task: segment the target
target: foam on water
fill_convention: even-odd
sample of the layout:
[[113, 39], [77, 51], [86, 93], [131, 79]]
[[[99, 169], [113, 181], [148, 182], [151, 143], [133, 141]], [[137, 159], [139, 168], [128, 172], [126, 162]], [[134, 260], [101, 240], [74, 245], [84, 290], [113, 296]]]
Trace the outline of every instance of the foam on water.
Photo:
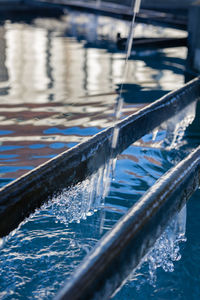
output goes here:
[[[186, 228], [186, 205], [174, 218], [167, 227], [161, 236], [156, 242], [153, 248], [146, 256], [140, 266], [141, 270], [143, 262], [148, 264], [149, 274], [148, 272], [149, 277], [148, 279], [149, 283], [155, 286], [156, 284], [157, 275], [156, 272], [158, 268], [162, 268], [166, 272], [174, 272], [174, 262], [181, 259], [180, 244], [181, 242], [185, 242], [186, 240], [185, 232]], [[137, 275], [137, 270], [136, 273]]]
[[[149, 284], [155, 288], [157, 287], [157, 275], [158, 269], [162, 268], [166, 272], [174, 272], [175, 265], [174, 267], [175, 262], [181, 260], [181, 252], [180, 247], [181, 243], [186, 242], [186, 205], [182, 209], [170, 222], [162, 234], [157, 240], [153, 246], [142, 260], [138, 266], [124, 283], [133, 292], [132, 297], [134, 297], [134, 291], [142, 291], [142, 289], [145, 284]], [[119, 291], [122, 287], [122, 286], [113, 295], [115, 300], [120, 299], [121, 295]], [[116, 293], [119, 292], [119, 294]]]
[[106, 165], [102, 167], [95, 173], [85, 180], [68, 189], [64, 189], [61, 194], [57, 197], [53, 198], [48, 204], [49, 208], [58, 220], [66, 225], [74, 221], [79, 223], [81, 219], [85, 220], [89, 216], [90, 216], [104, 205], [104, 201], [109, 191], [112, 171], [114, 168], [115, 160], [110, 159]]

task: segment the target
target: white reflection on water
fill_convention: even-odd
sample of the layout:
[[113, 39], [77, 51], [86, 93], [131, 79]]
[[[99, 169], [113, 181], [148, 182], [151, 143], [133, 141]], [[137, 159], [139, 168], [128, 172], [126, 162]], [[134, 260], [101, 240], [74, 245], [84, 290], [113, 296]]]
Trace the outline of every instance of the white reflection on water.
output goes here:
[[39, 102], [44, 101], [44, 99], [48, 100], [48, 94], [46, 93], [49, 81], [47, 74], [47, 68], [46, 64], [47, 58], [47, 34], [46, 30], [40, 28], [36, 29], [24, 24], [8, 24], [5, 25], [6, 53], [6, 61], [5, 63], [8, 70], [9, 82], [10, 89], [9, 90], [9, 98], [15, 102], [18, 98], [22, 102]]
[[[79, 126], [91, 127], [96, 126], [103, 128], [109, 126], [113, 120], [112, 115], [114, 103], [114, 98], [112, 93], [116, 93], [116, 85], [120, 85], [123, 73], [124, 53], [110, 53], [107, 49], [85, 48], [85, 41], [78, 41], [81, 35], [91, 43], [98, 35], [110, 39], [116, 38], [116, 33], [120, 32], [122, 36], [126, 35], [128, 23], [118, 21], [114, 24], [112, 19], [105, 17], [94, 20], [94, 16], [84, 17], [80, 14], [69, 14], [61, 20], [38, 19], [32, 25], [7, 22], [3, 30], [2, 57], [5, 56], [4, 75], [2, 87], [9, 87], [7, 94], [1, 96], [1, 110], [5, 113], [0, 116], [1, 124], [15, 131], [15, 136], [5, 136], [0, 140], [3, 146], [16, 144], [27, 148], [20, 155], [22, 165], [27, 165], [32, 158], [32, 154], [41, 154], [43, 148], [39, 148], [38, 152], [29, 150], [27, 145], [32, 145], [39, 141], [62, 141], [79, 142], [85, 138], [77, 136], [44, 135], [44, 131], [47, 127], [56, 126], [72, 127]], [[16, 232], [5, 250], [5, 263], [2, 268], [5, 293], [12, 293], [14, 289], [24, 285], [32, 279], [37, 283], [36, 289], [41, 288], [40, 296], [49, 289], [53, 289], [51, 281], [47, 283], [49, 277], [57, 286], [63, 278], [63, 269], [68, 267], [67, 261], [69, 254], [76, 256], [75, 250], [85, 249], [84, 254], [96, 243], [96, 235], [91, 239], [94, 228], [90, 218], [88, 225], [92, 225], [92, 230], [85, 229], [85, 233], [90, 232], [82, 245], [83, 234], [78, 242], [74, 243], [75, 237], [73, 230], [67, 230], [64, 225], [73, 221], [78, 222], [82, 219], [81, 228], [83, 228], [84, 219], [91, 215], [91, 218], [98, 216], [98, 212], [93, 213], [102, 206], [110, 184], [110, 171], [114, 162], [110, 161], [106, 166], [101, 168], [97, 173], [71, 189], [65, 191], [46, 208], [42, 219], [39, 211], [22, 225], [22, 230]], [[159, 70], [138, 58], [131, 61], [126, 79], [129, 84], [136, 83], [146, 89], [156, 88], [165, 90], [180, 87], [183, 83], [183, 75], [169, 70]], [[136, 35], [159, 36], [163, 31], [158, 33], [155, 27], [138, 24], [136, 30]], [[51, 214], [56, 215], [57, 219], [63, 223], [63, 229], [56, 228], [55, 223], [51, 228]], [[138, 109], [139, 103], [127, 105], [127, 113], [131, 113], [131, 109]], [[174, 34], [174, 30], [164, 29], [165, 36]], [[70, 240], [69, 251], [63, 254], [68, 240]], [[44, 154], [49, 154], [49, 147], [44, 144]], [[99, 218], [96, 227], [99, 232], [99, 223], [103, 224], [103, 219]], [[178, 51], [178, 56], [184, 56], [185, 51]], [[55, 281], [55, 266], [60, 269], [60, 278], [58, 268]], [[163, 53], [167, 56], [171, 50], [163, 50]], [[37, 286], [42, 277], [43, 286]], [[14, 105], [14, 114], [10, 114], [12, 106]], [[17, 104], [22, 113], [17, 112]], [[29, 255], [32, 250], [31, 265]], [[23, 131], [29, 125], [27, 133]], [[21, 274], [15, 278], [12, 274]], [[177, 57], [177, 50], [172, 54]], [[70, 223], [73, 227], [79, 224]], [[20, 295], [24, 295], [23, 291], [19, 291]], [[60, 245], [63, 238], [65, 243]], [[76, 265], [81, 259], [77, 258]], [[64, 34], [68, 30], [68, 37]], [[50, 154], [57, 154], [53, 150]], [[29, 293], [30, 285], [26, 289]], [[109, 93], [106, 97], [103, 92]], [[52, 237], [53, 243], [49, 246]], [[15, 154], [19, 150], [14, 149]], [[37, 248], [42, 245], [41, 250]], [[19, 252], [17, 257], [17, 247]], [[37, 263], [41, 263], [41, 268]], [[93, 23], [96, 27], [92, 28]]]
[[[58, 19], [48, 18], [36, 19], [31, 23], [23, 23], [6, 21], [0, 28], [0, 51], [2, 59], [0, 63], [0, 121], [3, 128], [14, 133], [1, 135], [0, 140], [0, 149], [6, 155], [18, 154], [16, 162], [1, 158], [0, 174], [2, 186], [5, 178], [11, 180], [18, 177], [27, 172], [26, 167], [36, 167], [56, 155], [93, 134], [94, 126], [99, 131], [113, 124], [116, 98], [123, 76], [125, 53], [116, 49], [116, 37], [118, 32], [124, 38], [127, 34], [130, 22], [115, 19], [108, 17], [79, 13], [72, 11]], [[159, 92], [152, 96], [153, 101], [168, 89], [180, 87], [184, 80], [182, 70], [186, 48], [171, 50], [163, 50], [152, 56], [141, 57], [136, 55], [129, 62], [128, 70], [126, 78], [128, 99], [124, 94], [126, 100], [120, 118], [128, 115], [145, 106], [148, 99], [142, 96], [154, 89]], [[181, 35], [186, 33], [166, 28], [162, 29], [152, 25], [137, 24], [135, 30], [136, 36], [160, 36], [164, 34], [168, 36]], [[59, 130], [54, 134], [45, 134], [46, 130], [53, 127]], [[84, 137], [79, 131], [86, 128], [90, 130]], [[73, 134], [62, 131], [66, 128], [74, 128]]]

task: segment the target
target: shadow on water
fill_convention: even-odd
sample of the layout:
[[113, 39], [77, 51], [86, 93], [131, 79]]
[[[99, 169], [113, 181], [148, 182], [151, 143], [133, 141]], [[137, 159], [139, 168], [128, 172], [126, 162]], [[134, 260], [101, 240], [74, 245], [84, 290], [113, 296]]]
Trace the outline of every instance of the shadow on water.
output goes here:
[[[170, 91], [156, 90], [150, 90], [144, 86], [140, 87], [142, 86], [135, 84], [130, 84], [126, 83], [124, 84], [123, 85], [123, 90], [121, 96], [123, 97], [124, 101], [124, 102], [131, 103], [151, 103], [157, 99], [161, 98], [163, 96], [169, 92]], [[122, 86], [119, 86], [118, 91], [120, 91], [121, 87]]]
[[[166, 53], [168, 52], [160, 51], [162, 52], [157, 52], [156, 55], [154, 55], [147, 57], [141, 55], [137, 56], [137, 53], [135, 57], [135, 58], [138, 59], [142, 57], [142, 59], [145, 63], [145, 64], [153, 69], [158, 70], [168, 70], [173, 72], [174, 73], [179, 74], [183, 74], [183, 72], [185, 68], [185, 59], [176, 57], [168, 57], [170, 56]], [[181, 52], [181, 48], [179, 48], [180, 50]]]
[[43, 5], [35, 5], [30, 3], [26, 6], [24, 2], [28, 2], [22, 0], [20, 4], [10, 3], [1, 3], [0, 16], [0, 24], [2, 25], [8, 20], [12, 22], [13, 23], [19, 22], [23, 22], [27, 24], [31, 24], [35, 19], [36, 18], [40, 17], [41, 18], [60, 18], [64, 13], [62, 8], [58, 6], [54, 6], [54, 8], [48, 6], [48, 5], [44, 7]]

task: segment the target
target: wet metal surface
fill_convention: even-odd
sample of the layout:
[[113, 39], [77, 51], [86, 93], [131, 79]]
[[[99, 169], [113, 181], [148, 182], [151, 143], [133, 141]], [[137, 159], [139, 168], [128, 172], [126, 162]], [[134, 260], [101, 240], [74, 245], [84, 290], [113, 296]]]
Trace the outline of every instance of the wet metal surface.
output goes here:
[[[29, 24], [8, 20], [0, 27], [1, 48], [0, 77], [0, 185], [2, 186], [65, 150], [80, 142], [85, 140], [90, 136], [113, 124], [114, 118], [114, 109], [116, 102], [116, 97], [122, 82], [125, 54], [117, 51], [116, 40], [117, 33], [120, 32], [122, 37], [126, 35], [130, 23], [90, 14], [80, 14], [72, 11], [69, 15], [63, 16], [62, 19], [36, 19]], [[122, 117], [129, 115], [168, 92], [183, 85], [184, 59], [186, 55], [186, 49], [181, 47], [181, 52], [175, 48], [158, 53], [150, 52], [143, 52], [135, 53], [129, 63], [129, 70], [126, 77], [123, 92], [125, 103]], [[178, 35], [185, 36], [184, 32], [169, 29], [137, 24], [135, 33], [137, 37], [151, 35], [157, 37], [163, 34], [174, 37]], [[32, 43], [32, 47], [28, 46]]]
[[94, 172], [100, 167], [105, 164], [109, 158], [114, 157], [128, 147], [132, 143], [140, 138], [148, 132], [152, 130], [162, 122], [177, 113], [191, 102], [195, 102], [199, 97], [199, 77], [180, 89], [167, 95], [151, 104], [145, 108], [117, 123], [119, 130], [119, 135], [116, 149], [111, 150], [111, 145], [113, 132], [113, 128], [111, 127], [96, 135], [87, 141], [78, 145], [56, 157], [10, 184], [0, 190], [1, 202], [1, 237], [8, 233], [13, 229], [27, 216], [37, 207], [54, 195], [62, 191], [62, 189], [79, 182], [83, 180]]
[[[116, 36], [119, 31], [122, 37], [126, 35], [128, 23], [88, 14], [71, 13], [59, 19], [38, 18], [25, 23], [7, 19], [1, 28], [1, 37], [0, 86], [0, 120], [1, 124], [0, 139], [0, 182], [2, 186], [26, 173], [49, 159], [81, 142], [86, 142], [91, 136], [113, 124], [116, 98], [122, 82], [125, 56], [123, 52], [119, 52], [116, 45]], [[0, 295], [6, 299], [13, 299], [21, 296], [45, 298], [54, 296], [64, 279], [72, 273], [74, 268], [102, 235], [102, 231], [108, 231], [119, 218], [143, 193], [159, 177], [174, 163], [173, 156], [170, 151], [179, 142], [182, 133], [194, 117], [193, 102], [192, 109], [187, 110], [185, 122], [174, 122], [175, 135], [172, 142], [163, 144], [167, 149], [163, 150], [161, 144], [163, 136], [170, 139], [171, 125], [157, 130], [138, 141], [135, 146], [119, 156], [119, 162], [123, 171], [119, 176], [117, 182], [113, 182], [110, 197], [105, 204], [101, 202], [101, 188], [93, 190], [103, 177], [107, 182], [107, 164], [90, 177], [67, 190], [68, 183], [73, 181], [73, 176], [66, 178], [65, 170], [70, 169], [70, 164], [65, 165], [68, 154], [61, 159], [60, 164], [49, 163], [51, 168], [43, 166], [28, 175], [32, 190], [26, 184], [26, 180], [20, 179], [14, 186], [25, 191], [25, 196], [23, 206], [25, 210], [12, 223], [13, 228], [36, 206], [41, 204], [40, 194], [30, 192], [37, 187], [36, 191], [49, 195], [53, 190], [64, 188], [63, 193], [45, 208], [38, 211], [7, 237], [8, 241], [2, 249], [0, 260], [2, 266]], [[183, 86], [186, 48], [173, 48], [156, 52], [150, 51], [132, 52], [129, 67], [122, 94], [125, 102], [122, 119], [135, 112], [172, 90]], [[170, 37], [185, 36], [184, 32], [139, 24], [136, 27], [136, 35], [141, 38], [150, 34], [156, 37], [165, 35]], [[91, 163], [85, 168], [84, 161], [92, 157], [93, 153], [83, 158], [82, 170], [76, 172], [77, 178], [82, 179], [104, 161], [109, 153], [109, 148], [107, 153]], [[138, 139], [138, 133], [131, 131], [131, 136], [127, 132], [124, 147], [133, 139]], [[41, 189], [41, 179], [47, 183], [46, 173], [52, 181], [47, 184], [46, 191]], [[20, 195], [13, 190], [13, 197], [5, 196], [9, 204]], [[52, 175], [52, 169], [59, 180], [57, 188]], [[20, 206], [10, 205], [11, 211], [17, 212]], [[102, 141], [95, 137], [93, 146]], [[107, 146], [107, 134], [103, 135], [103, 140]], [[9, 220], [4, 218], [2, 221], [6, 227]], [[187, 93], [180, 96], [187, 100]], [[124, 129], [130, 124], [124, 121]], [[135, 121], [140, 123], [141, 119], [136, 117]], [[79, 146], [78, 151], [86, 148]], [[159, 118], [153, 125], [159, 124]], [[147, 122], [145, 126], [149, 126], [148, 120], [145, 116]], [[183, 154], [177, 150], [178, 156]], [[81, 157], [77, 157], [78, 165]], [[183, 101], [183, 106], [188, 105]], [[133, 190], [135, 195], [132, 200]], [[171, 114], [170, 108], [167, 114]]]
[[86, 257], [81, 265], [56, 298], [57, 299], [103, 299], [109, 299], [130, 273], [140, 262], [143, 257], [153, 245], [155, 241], [161, 234], [165, 226], [176, 212], [181, 210], [185, 203], [199, 186], [200, 182], [200, 147], [199, 147], [175, 167], [171, 169], [157, 181], [135, 205], [120, 220], [97, 244], [88, 256]]

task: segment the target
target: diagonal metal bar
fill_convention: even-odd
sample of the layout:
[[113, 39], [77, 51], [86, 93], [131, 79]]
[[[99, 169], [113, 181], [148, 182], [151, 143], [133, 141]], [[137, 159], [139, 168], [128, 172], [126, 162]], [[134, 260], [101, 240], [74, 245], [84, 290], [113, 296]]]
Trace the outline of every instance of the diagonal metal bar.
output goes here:
[[81, 265], [56, 298], [56, 300], [72, 299], [74, 300], [109, 299], [133, 270], [148, 251], [153, 245], [175, 213], [180, 210], [193, 193], [199, 187], [200, 181], [200, 146], [197, 149], [176, 166], [163, 175], [127, 213], [119, 221], [97, 244], [90, 254], [86, 257]]
[[[99, 13], [118, 18], [120, 17], [124, 19], [132, 20], [132, 15], [133, 17], [132, 10], [130, 8], [132, 1], [127, 1], [130, 3], [126, 3], [123, 1], [101, 1], [100, 6], [96, 1], [66, 0], [25, 0], [28, 5], [34, 5], [40, 7], [63, 7], [86, 11], [95, 13]], [[155, 10], [147, 9], [142, 8], [136, 18], [137, 22], [150, 23], [165, 25], [186, 30], [187, 28], [187, 18], [182, 16], [177, 16], [177, 14], [172, 14], [168, 12], [160, 12]]]
[[121, 121], [116, 125], [119, 129], [119, 135], [116, 149], [113, 152], [111, 145], [114, 127], [111, 127], [103, 131], [84, 142], [64, 152], [4, 187], [0, 189], [0, 237], [4, 236], [14, 229], [32, 212], [43, 203], [56, 194], [60, 193], [62, 189], [75, 184], [90, 175], [108, 160], [112, 156], [114, 157], [128, 147], [132, 143], [137, 140], [176, 113], [192, 102], [198, 100], [200, 96], [200, 78], [196, 78], [179, 89], [170, 93]]

